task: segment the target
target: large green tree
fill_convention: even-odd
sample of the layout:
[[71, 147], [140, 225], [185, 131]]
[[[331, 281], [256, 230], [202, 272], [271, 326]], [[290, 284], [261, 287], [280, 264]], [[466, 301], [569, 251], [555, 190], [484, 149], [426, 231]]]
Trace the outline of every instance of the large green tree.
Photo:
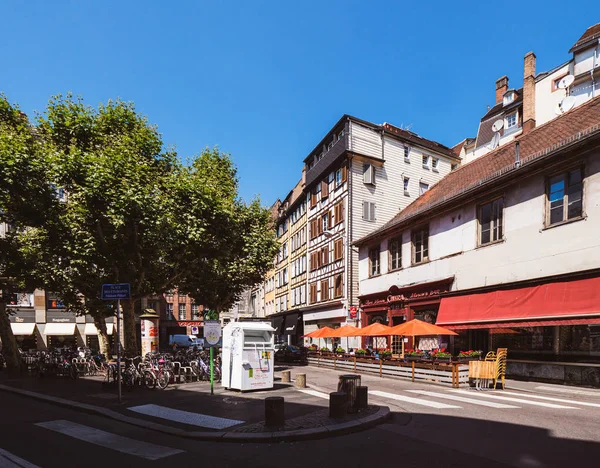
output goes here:
[[20, 368], [17, 346], [10, 324], [6, 303], [11, 294], [36, 287], [40, 285], [39, 279], [32, 275], [40, 258], [26, 255], [23, 251], [23, 239], [46, 224], [47, 220], [53, 217], [58, 206], [55, 190], [47, 176], [47, 156], [42, 140], [23, 112], [15, 105], [11, 104], [4, 95], [0, 95], [0, 221], [6, 234], [0, 235], [0, 335], [2, 342], [2, 351], [10, 371], [16, 371]]

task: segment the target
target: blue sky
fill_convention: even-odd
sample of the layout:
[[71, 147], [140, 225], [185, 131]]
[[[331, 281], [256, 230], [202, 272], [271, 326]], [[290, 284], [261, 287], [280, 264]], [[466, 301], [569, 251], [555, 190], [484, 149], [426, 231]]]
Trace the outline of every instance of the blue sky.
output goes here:
[[50, 95], [72, 91], [93, 105], [116, 97], [135, 102], [137, 108], [159, 127], [166, 144], [174, 145], [183, 158], [215, 145], [232, 155], [239, 169], [241, 194], [246, 200], [259, 193], [265, 205], [285, 196], [301, 176], [302, 161], [344, 112], [377, 123], [411, 126], [412, 131], [450, 146], [469, 136], [475, 136], [478, 121], [494, 100], [495, 80], [506, 73], [513, 88], [522, 86], [523, 57], [530, 49], [536, 53], [538, 73], [568, 60], [568, 50], [588, 26], [600, 21], [596, 2], [579, 1], [575, 10], [563, 2], [491, 2], [309, 1], [295, 2], [277, 1], [118, 1], [6, 0], [0, 4], [2, 23], [0, 90], [29, 113], [43, 109]]

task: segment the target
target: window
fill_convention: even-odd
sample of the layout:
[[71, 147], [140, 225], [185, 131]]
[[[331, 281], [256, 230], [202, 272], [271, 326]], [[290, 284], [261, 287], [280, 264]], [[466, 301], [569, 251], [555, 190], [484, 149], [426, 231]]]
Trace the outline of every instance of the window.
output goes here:
[[326, 246], [320, 250], [320, 266], [324, 266], [329, 264], [329, 248], [330, 247]]
[[335, 171], [335, 187], [338, 187], [342, 182], [342, 170], [341, 168]]
[[484, 245], [502, 240], [503, 236], [503, 198], [499, 198], [483, 205], [479, 206], [479, 225], [480, 229], [479, 244]]
[[343, 259], [343, 238], [342, 240], [341, 238], [334, 241], [334, 261], [337, 261]]
[[423, 195], [429, 188], [429, 184], [421, 182], [419, 184], [419, 189], [420, 195]]
[[321, 184], [321, 198], [322, 200], [328, 197], [329, 193], [329, 183], [327, 178], [326, 180], [322, 181]]
[[364, 201], [363, 202], [363, 220], [371, 221], [375, 221], [375, 203]]
[[389, 270], [396, 270], [401, 268], [401, 253], [402, 243], [401, 236], [388, 240], [389, 262]]
[[312, 208], [316, 206], [317, 202], [317, 192], [316, 188], [314, 188], [311, 190], [310, 203], [310, 207]]
[[198, 304], [192, 304], [191, 308], [192, 314], [192, 318], [199, 318], [199, 308]]
[[325, 280], [321, 281], [321, 301], [325, 301], [329, 299], [329, 280]]
[[287, 267], [283, 269], [282, 278], [283, 276], [283, 283], [284, 285], [288, 283], [288, 271]]
[[310, 303], [314, 303], [317, 302], [317, 283], [314, 283], [310, 284], [310, 291], [309, 295]]
[[368, 184], [375, 185], [375, 168], [373, 165], [369, 164], [364, 164], [363, 167], [363, 182], [364, 184]]
[[369, 276], [375, 276], [380, 274], [380, 250], [379, 246], [369, 249]]
[[577, 168], [568, 172], [557, 175], [550, 178], [548, 184], [548, 195], [549, 207], [547, 217], [547, 225], [551, 225], [555, 224], [582, 216], [582, 197], [583, 193], [582, 178], [582, 168]]
[[324, 232], [328, 230], [329, 226], [329, 221], [330, 215], [331, 214], [327, 213], [323, 215], [321, 219], [322, 227], [322, 232]]
[[179, 303], [178, 306], [178, 316], [179, 320], [186, 320], [186, 304], [184, 303]]
[[409, 180], [411, 180], [407, 177], [405, 177], [403, 178], [404, 194], [408, 196], [409, 194]]
[[509, 129], [517, 126], [517, 114], [516, 112], [511, 114], [506, 117], [506, 128]]
[[452, 162], [451, 167], [452, 172], [453, 170], [457, 169], [458, 165], [457, 163], [453, 163]]
[[283, 245], [283, 259], [286, 259], [288, 256], [288, 245], [286, 241]]
[[404, 158], [405, 162], [410, 162], [410, 147], [406, 145], [405, 145], [403, 149], [404, 149]]
[[173, 303], [167, 303], [167, 320], [174, 320], [173, 309], [174, 311], [173, 304]]
[[507, 105], [513, 102], [515, 98], [515, 93], [513, 92], [508, 92], [503, 98], [503, 105]]
[[439, 172], [439, 159], [437, 158], [432, 158], [432, 170], [435, 172]]
[[428, 169], [429, 169], [429, 156], [427, 155], [423, 155], [422, 158], [422, 162], [423, 168]]
[[334, 298], [338, 298], [342, 296], [343, 296], [343, 278], [342, 274], [339, 274], [334, 277]]
[[413, 263], [416, 264], [424, 262], [428, 260], [428, 228], [423, 228], [417, 230], [413, 232]]

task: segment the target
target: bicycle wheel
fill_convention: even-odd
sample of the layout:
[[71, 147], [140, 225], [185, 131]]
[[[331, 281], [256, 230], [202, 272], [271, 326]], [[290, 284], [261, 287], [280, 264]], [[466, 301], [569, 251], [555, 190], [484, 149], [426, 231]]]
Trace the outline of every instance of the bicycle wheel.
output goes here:
[[158, 388], [162, 390], [166, 389], [169, 383], [169, 375], [164, 372], [160, 371], [157, 376], [156, 380]]
[[157, 380], [154, 374], [150, 371], [145, 371], [143, 377], [143, 383], [144, 387], [152, 389], [156, 388], [157, 382]]

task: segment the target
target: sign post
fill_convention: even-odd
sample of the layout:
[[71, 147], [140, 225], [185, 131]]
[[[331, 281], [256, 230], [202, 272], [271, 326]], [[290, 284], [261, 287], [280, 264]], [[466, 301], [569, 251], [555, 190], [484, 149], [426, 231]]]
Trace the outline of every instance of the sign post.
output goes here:
[[211, 395], [214, 395], [214, 348], [218, 343], [221, 336], [221, 326], [219, 320], [206, 320], [204, 323], [204, 336], [206, 341], [210, 347], [210, 371], [211, 391]]
[[117, 334], [116, 338], [117, 342], [117, 376], [118, 398], [118, 402], [122, 404], [121, 373], [121, 333], [120, 326], [121, 322], [120, 303], [120, 299], [130, 299], [130, 283], [122, 283], [118, 284], [102, 284], [101, 299], [104, 300], [117, 300], [117, 308], [116, 312], [117, 318]]

